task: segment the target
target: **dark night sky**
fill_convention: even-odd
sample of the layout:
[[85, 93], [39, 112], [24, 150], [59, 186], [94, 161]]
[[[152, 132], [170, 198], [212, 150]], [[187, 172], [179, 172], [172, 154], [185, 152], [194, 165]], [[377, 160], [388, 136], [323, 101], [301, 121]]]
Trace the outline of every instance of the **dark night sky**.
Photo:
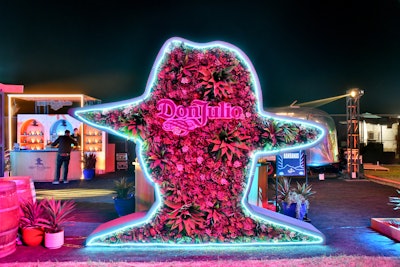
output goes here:
[[[125, 4], [121, 1], [17, 1], [0, 1], [0, 83], [24, 84], [26, 93], [82, 93], [102, 99], [104, 103], [136, 97], [143, 93], [153, 63], [161, 47], [168, 38], [176, 36], [196, 42], [206, 42], [220, 40], [234, 44], [244, 51], [251, 60], [257, 71], [263, 92], [264, 107], [276, 107], [289, 105], [296, 99], [300, 103], [341, 95], [354, 86], [366, 91], [361, 100], [361, 111], [382, 114], [400, 114], [400, 2], [387, 0], [365, 1], [304, 1], [300, 0], [264, 1], [208, 1], [143, 1], [139, 4]], [[330, 113], [346, 113], [344, 98], [319, 108]]]

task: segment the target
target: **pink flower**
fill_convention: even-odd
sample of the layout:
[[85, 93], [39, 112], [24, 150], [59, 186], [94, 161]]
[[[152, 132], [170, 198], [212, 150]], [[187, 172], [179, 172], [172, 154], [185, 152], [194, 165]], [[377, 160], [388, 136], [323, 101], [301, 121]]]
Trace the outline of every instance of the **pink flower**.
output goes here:
[[227, 180], [223, 178], [220, 180], [220, 184], [222, 185], [226, 185], [229, 184]]
[[177, 164], [176, 166], [178, 171], [180, 172], [184, 170], [184, 166], [181, 164]]
[[197, 163], [200, 165], [203, 163], [204, 159], [202, 156], [198, 156], [200, 157], [197, 157]]
[[191, 81], [190, 80], [188, 77], [183, 77], [181, 80], [181, 83], [183, 84], [187, 84]]
[[233, 165], [235, 168], [238, 168], [242, 166], [242, 163], [240, 161], [236, 160]]
[[189, 147], [185, 145], [185, 146], [182, 147], [182, 152], [185, 153], [189, 150]]

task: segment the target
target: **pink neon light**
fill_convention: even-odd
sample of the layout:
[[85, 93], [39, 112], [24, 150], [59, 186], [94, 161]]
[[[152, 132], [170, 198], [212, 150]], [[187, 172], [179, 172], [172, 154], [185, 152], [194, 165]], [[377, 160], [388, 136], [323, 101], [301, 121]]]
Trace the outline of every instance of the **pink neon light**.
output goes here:
[[0, 83], [0, 92], [13, 93], [23, 93], [24, 87], [23, 85], [18, 85], [4, 84]]
[[216, 106], [209, 106], [209, 102], [200, 100], [195, 100], [191, 102], [191, 106], [185, 107], [181, 105], [176, 105], [171, 99], [161, 99], [157, 104], [157, 110], [161, 111], [156, 115], [159, 117], [166, 120], [163, 124], [163, 129], [166, 131], [172, 131], [176, 135], [185, 136], [191, 131], [199, 127], [205, 126], [209, 119], [244, 119], [242, 107], [236, 106], [232, 107], [231, 103], [221, 102]]

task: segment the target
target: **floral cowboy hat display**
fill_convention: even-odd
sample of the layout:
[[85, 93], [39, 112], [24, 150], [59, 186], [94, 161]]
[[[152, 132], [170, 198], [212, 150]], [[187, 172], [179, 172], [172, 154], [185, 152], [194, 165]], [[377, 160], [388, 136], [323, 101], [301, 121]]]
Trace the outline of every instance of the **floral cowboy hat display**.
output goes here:
[[158, 245], [171, 244], [177, 245], [208, 244], [270, 244], [294, 242], [301, 243], [324, 243], [324, 236], [317, 230], [299, 226], [286, 225], [273, 218], [272, 211], [260, 212], [246, 202], [257, 158], [282, 152], [303, 149], [317, 144], [325, 134], [324, 128], [309, 121], [274, 116], [262, 110], [262, 94], [257, 75], [250, 61], [240, 49], [223, 42], [197, 44], [181, 38], [170, 38], [163, 46], [154, 64], [143, 96], [119, 102], [74, 109], [69, 112], [78, 119], [95, 127], [126, 138], [135, 142], [139, 161], [146, 177], [154, 186], [156, 198], [154, 205], [146, 215], [106, 230], [97, 231], [88, 238], [86, 245], [141, 245], [145, 243]]

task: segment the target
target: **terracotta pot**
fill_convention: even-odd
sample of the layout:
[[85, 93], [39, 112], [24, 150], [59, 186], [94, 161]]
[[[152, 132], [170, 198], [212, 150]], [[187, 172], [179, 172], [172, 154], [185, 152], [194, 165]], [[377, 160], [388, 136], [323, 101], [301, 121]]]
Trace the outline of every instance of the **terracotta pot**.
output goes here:
[[45, 247], [51, 249], [57, 249], [61, 247], [64, 243], [64, 230], [62, 230], [62, 231], [54, 233], [51, 233], [45, 232], [45, 237], [44, 239], [45, 243]]
[[27, 227], [22, 229], [22, 240], [25, 245], [30, 246], [36, 246], [40, 245], [43, 241], [44, 236], [44, 232], [43, 228], [37, 227]]

